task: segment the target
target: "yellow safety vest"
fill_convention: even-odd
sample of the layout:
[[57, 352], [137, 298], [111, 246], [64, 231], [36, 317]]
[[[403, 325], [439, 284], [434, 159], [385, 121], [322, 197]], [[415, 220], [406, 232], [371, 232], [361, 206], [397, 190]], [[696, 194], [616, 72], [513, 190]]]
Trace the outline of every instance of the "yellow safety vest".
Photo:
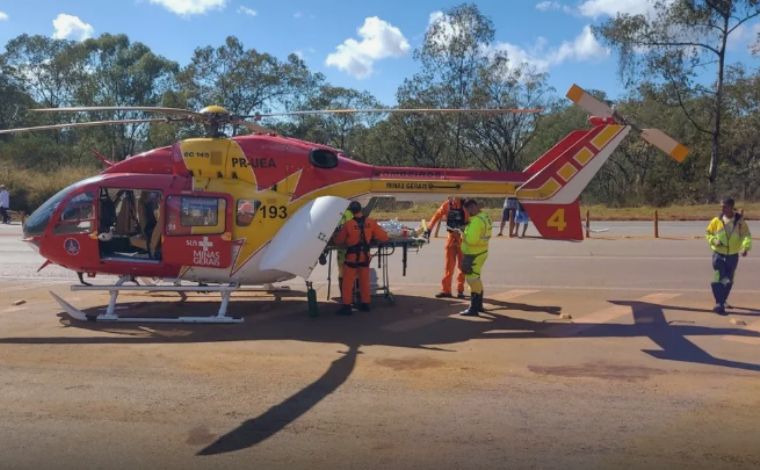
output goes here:
[[339, 226], [341, 226], [347, 222], [348, 221], [353, 219], [353, 214], [350, 210], [346, 209], [342, 215], [341, 220], [340, 218]]
[[493, 229], [493, 225], [490, 216], [484, 212], [480, 212], [475, 216], [470, 218], [469, 222], [465, 229], [462, 244], [462, 252], [466, 255], [475, 255], [487, 252], [489, 243]]
[[743, 218], [734, 217], [730, 222], [724, 223], [722, 216], [712, 218], [712, 220], [707, 227], [706, 234], [706, 238], [711, 249], [717, 253], [724, 255], [731, 255], [750, 250], [752, 246], [751, 234], [747, 225]]

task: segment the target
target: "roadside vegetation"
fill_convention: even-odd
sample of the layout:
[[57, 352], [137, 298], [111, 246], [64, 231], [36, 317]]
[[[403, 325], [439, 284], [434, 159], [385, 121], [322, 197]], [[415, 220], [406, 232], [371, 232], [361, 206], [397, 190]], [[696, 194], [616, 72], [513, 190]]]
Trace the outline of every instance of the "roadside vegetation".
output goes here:
[[[671, 205], [663, 207], [646, 206], [628, 207], [613, 207], [597, 205], [581, 205], [581, 213], [585, 220], [587, 210], [592, 221], [635, 221], [642, 220], [649, 221], [653, 220], [656, 210], [660, 221], [686, 221], [701, 220], [708, 221], [719, 213], [720, 209], [718, 205], [714, 204], [684, 205]], [[394, 219], [418, 222], [423, 219], [429, 220], [440, 205], [431, 203], [413, 204], [381, 204], [373, 213], [373, 217], [380, 219]], [[743, 211], [746, 218], [750, 220], [760, 220], [760, 203], [737, 201], [737, 209]], [[485, 209], [494, 221], [501, 220], [501, 208], [502, 200], [485, 200]]]
[[5, 184], [11, 195], [11, 207], [16, 211], [22, 211], [29, 214], [29, 208], [36, 208], [61, 189], [73, 183], [94, 175], [99, 171], [97, 168], [81, 166], [61, 166], [52, 168], [47, 172], [0, 163], [0, 182]]
[[[724, 194], [742, 201], [756, 215], [760, 189], [760, 70], [737, 63], [728, 44], [738, 44], [742, 25], [760, 16], [760, 4], [753, 0], [725, 2], [680, 0], [657, 3], [657, 16], [621, 15], [594, 26], [595, 36], [620, 53], [620, 71], [628, 92], [615, 103], [618, 112], [646, 126], [659, 128], [690, 147], [691, 155], [680, 166], [634, 136], [627, 138], [581, 196], [595, 219], [648, 219], [657, 206], [661, 218], [705, 218], [716, 211], [713, 204]], [[452, 7], [431, 24], [415, 56], [419, 71], [405, 79], [396, 92], [398, 108], [542, 108], [540, 114], [472, 115], [330, 115], [263, 121], [264, 125], [286, 135], [335, 146], [353, 158], [377, 165], [474, 168], [501, 171], [520, 171], [570, 131], [587, 126], [587, 115], [564, 98], [564, 91], [550, 88], [547, 74], [515, 62], [497, 42], [493, 24], [473, 3]], [[197, 47], [188, 64], [179, 64], [155, 53], [146, 45], [119, 34], [109, 34], [79, 42], [23, 34], [9, 41], [0, 55], [0, 129], [66, 122], [71, 116], [26, 112], [32, 108], [75, 106], [163, 106], [196, 109], [219, 103], [235, 114], [246, 115], [268, 111], [341, 108], [372, 108], [386, 106], [366, 91], [333, 86], [294, 54], [283, 59], [246, 46], [232, 35], [220, 45]], [[183, 125], [139, 124], [0, 136], [0, 182], [10, 187], [13, 208], [29, 212], [58, 189], [98, 170], [91, 150], [96, 149], [113, 161], [199, 133], [199, 129]], [[78, 119], [138, 118], [145, 115], [125, 113], [72, 116]], [[431, 213], [431, 206], [405, 210], [409, 218]], [[760, 54], [760, 36], [742, 42]], [[226, 129], [231, 136], [248, 132], [240, 126]], [[603, 100], [605, 92], [588, 90]], [[573, 79], [583, 87], [583, 76]]]

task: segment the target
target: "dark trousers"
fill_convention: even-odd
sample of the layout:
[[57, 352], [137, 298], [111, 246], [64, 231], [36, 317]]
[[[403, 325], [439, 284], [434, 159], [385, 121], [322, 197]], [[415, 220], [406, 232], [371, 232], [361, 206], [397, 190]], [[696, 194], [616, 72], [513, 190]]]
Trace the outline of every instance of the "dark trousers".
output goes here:
[[735, 272], [738, 265], [739, 254], [725, 255], [717, 253], [713, 253], [712, 264], [714, 271], [714, 277], [711, 286], [716, 304], [723, 305], [726, 303], [732, 287]]
[[8, 209], [4, 207], [0, 207], [0, 216], [2, 216], [2, 223], [10, 223], [11, 219], [9, 214], [8, 213]]

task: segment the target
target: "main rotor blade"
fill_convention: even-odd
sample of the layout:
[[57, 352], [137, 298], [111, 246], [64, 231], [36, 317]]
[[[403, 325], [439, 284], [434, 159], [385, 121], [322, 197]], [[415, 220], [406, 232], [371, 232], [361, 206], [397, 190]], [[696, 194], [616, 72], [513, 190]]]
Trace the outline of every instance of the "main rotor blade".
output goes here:
[[272, 130], [253, 122], [241, 120], [231, 122], [231, 124], [235, 124], [242, 125], [249, 129], [251, 131], [255, 133], [264, 134], [273, 134], [276, 132]]
[[613, 115], [613, 111], [610, 106], [597, 99], [578, 86], [573, 84], [566, 94], [566, 96], [576, 104], [594, 116], [597, 116], [605, 118]]
[[287, 116], [312, 115], [341, 114], [376, 113], [432, 113], [443, 114], [448, 113], [457, 114], [469, 113], [482, 114], [504, 114], [508, 113], [519, 114], [529, 114], [542, 112], [541, 108], [524, 109], [518, 108], [474, 108], [470, 109], [466, 108], [367, 108], [365, 109], [338, 109], [316, 110], [308, 110], [258, 114], [250, 116], [240, 116], [246, 118], [260, 119], [264, 117]]
[[132, 111], [151, 112], [169, 114], [178, 114], [200, 116], [200, 113], [186, 109], [166, 107], [134, 106], [84, 106], [80, 107], [46, 108], [29, 109], [30, 111], [37, 112], [77, 112], [100, 111]]
[[0, 134], [11, 134], [44, 130], [50, 130], [70, 128], [91, 127], [106, 125], [125, 124], [154, 123], [163, 122], [161, 123], [176, 122], [165, 118], [153, 118], [149, 119], [137, 119], [119, 120], [97, 121], [48, 125], [31, 127], [0, 130]]
[[672, 138], [659, 129], [641, 129], [641, 137], [647, 142], [661, 150], [680, 163], [684, 160], [689, 153], [689, 149]]

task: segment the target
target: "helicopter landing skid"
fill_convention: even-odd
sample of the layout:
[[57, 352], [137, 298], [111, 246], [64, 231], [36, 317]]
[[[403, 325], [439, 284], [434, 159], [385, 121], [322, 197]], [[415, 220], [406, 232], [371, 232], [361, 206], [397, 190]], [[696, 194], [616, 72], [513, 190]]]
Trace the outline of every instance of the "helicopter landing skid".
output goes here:
[[[98, 286], [87, 286], [73, 285], [71, 290], [106, 291], [110, 292], [110, 300], [105, 312], [100, 314], [88, 314], [76, 308], [51, 291], [49, 292], [65, 311], [69, 315], [76, 320], [82, 321], [103, 322], [154, 323], [188, 323], [211, 324], [223, 324], [242, 323], [244, 319], [227, 316], [227, 308], [229, 304], [231, 293], [240, 287], [236, 285], [212, 286], [126, 286], [117, 284], [118, 285]], [[121, 317], [116, 312], [116, 301], [120, 290], [145, 291], [151, 292], [160, 291], [179, 292], [182, 296], [186, 291], [203, 292], [219, 292], [222, 298], [218, 312], [215, 316], [151, 317]]]

